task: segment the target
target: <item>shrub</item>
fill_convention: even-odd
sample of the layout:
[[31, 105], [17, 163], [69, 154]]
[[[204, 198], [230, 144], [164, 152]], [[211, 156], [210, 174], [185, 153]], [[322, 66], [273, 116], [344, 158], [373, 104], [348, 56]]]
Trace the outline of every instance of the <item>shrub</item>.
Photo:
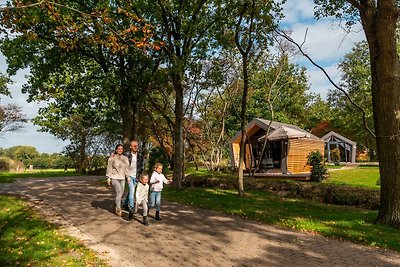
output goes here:
[[317, 149], [316, 151], [312, 151], [308, 156], [308, 160], [307, 164], [311, 166], [311, 172], [310, 179], [311, 181], [320, 182], [327, 177], [327, 169], [323, 164], [323, 157], [320, 152]]
[[10, 162], [8, 161], [11, 161], [7, 158], [1, 157], [0, 160], [0, 171], [9, 171], [10, 167]]
[[151, 149], [148, 162], [147, 165], [147, 170], [149, 175], [151, 175], [153, 172], [154, 165], [159, 162], [163, 164], [163, 171], [164, 173], [168, 173], [169, 168], [168, 170], [169, 162], [168, 157], [163, 149], [159, 147], [154, 147], [156, 148]]

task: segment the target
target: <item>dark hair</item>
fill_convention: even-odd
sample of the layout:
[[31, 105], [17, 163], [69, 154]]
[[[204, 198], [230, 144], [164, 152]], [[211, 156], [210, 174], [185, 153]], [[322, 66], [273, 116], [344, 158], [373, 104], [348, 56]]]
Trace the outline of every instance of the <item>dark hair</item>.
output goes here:
[[114, 153], [118, 153], [117, 152], [118, 147], [122, 146], [123, 148], [123, 145], [121, 144], [117, 144], [115, 148], [115, 149]]

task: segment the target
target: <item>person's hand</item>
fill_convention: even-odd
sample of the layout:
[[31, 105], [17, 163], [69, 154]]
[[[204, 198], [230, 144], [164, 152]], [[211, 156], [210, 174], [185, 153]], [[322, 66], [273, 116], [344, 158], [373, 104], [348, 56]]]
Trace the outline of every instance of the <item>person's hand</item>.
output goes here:
[[154, 182], [156, 184], [160, 182], [161, 181], [157, 180]]
[[130, 177], [127, 178], [127, 182], [129, 185], [130, 181]]
[[111, 187], [111, 180], [109, 177], [107, 180], [107, 184], [110, 189]]
[[173, 179], [171, 178], [170, 177], [169, 182], [173, 182]]

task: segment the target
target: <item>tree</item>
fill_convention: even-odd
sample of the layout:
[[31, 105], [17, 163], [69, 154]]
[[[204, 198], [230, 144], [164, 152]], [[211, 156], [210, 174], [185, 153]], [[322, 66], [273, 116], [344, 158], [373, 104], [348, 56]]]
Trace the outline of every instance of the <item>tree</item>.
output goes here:
[[40, 156], [39, 152], [37, 151], [35, 147], [29, 146], [16, 146], [5, 149], [5, 155], [12, 159], [18, 160], [24, 163], [25, 166], [30, 166], [28, 165], [32, 164], [34, 159]]
[[148, 9], [152, 12], [148, 16], [152, 25], [160, 25], [154, 28], [155, 34], [164, 44], [161, 48], [162, 55], [165, 59], [164, 63], [167, 68], [169, 77], [173, 87], [175, 96], [173, 128], [173, 174], [175, 187], [181, 188], [181, 182], [184, 176], [184, 135], [183, 131], [185, 114], [184, 99], [187, 88], [185, 85], [186, 77], [195, 63], [203, 58], [207, 56], [207, 50], [210, 46], [211, 32], [216, 29], [217, 23], [222, 21], [223, 17], [221, 13], [221, 3], [218, 1], [207, 1], [203, 0], [189, 1], [163, 1], [159, 0], [156, 4], [151, 3]]
[[240, 65], [236, 57], [237, 55], [231, 51], [220, 53], [220, 57], [210, 62], [209, 70], [204, 75], [205, 77], [203, 85], [206, 89], [201, 92], [195, 104], [196, 110], [195, 112], [199, 119], [193, 119], [193, 123], [192, 134], [190, 136], [189, 144], [193, 144], [193, 158], [200, 156], [208, 170], [219, 170], [222, 166], [222, 161], [227, 151], [229, 136], [226, 129], [226, 120], [229, 116], [229, 110], [238, 102], [233, 100], [239, 99], [241, 90], [240, 77]]
[[[13, 104], [6, 105], [0, 105], [0, 135], [6, 132], [16, 131], [20, 129], [23, 125], [22, 124], [27, 122], [26, 116], [22, 113], [22, 109], [20, 106]], [[7, 86], [12, 81], [8, 77], [0, 73], [0, 95], [11, 96], [10, 92]]]
[[244, 197], [244, 184], [243, 180], [244, 158], [244, 153], [246, 138], [245, 134], [247, 99], [249, 88], [249, 65], [257, 54], [267, 49], [271, 39], [269, 35], [276, 26], [277, 21], [280, 20], [279, 5], [273, 1], [264, 2], [266, 1], [248, 0], [243, 1], [234, 1], [230, 2], [231, 6], [229, 6], [234, 14], [228, 22], [227, 31], [221, 39], [226, 47], [231, 47], [233, 42], [241, 56], [242, 66], [243, 92], [241, 102], [240, 120], [241, 124], [241, 137], [239, 157], [238, 180], [238, 194]]
[[27, 120], [26, 116], [22, 113], [22, 108], [14, 104], [9, 104], [7, 105], [0, 105], [0, 135], [5, 133], [6, 132], [16, 131], [20, 129], [20, 128], [24, 126], [22, 124], [27, 122]]
[[10, 92], [7, 87], [7, 84], [11, 82], [9, 78], [9, 77], [6, 76], [1, 73], [0, 74], [0, 95], [3, 95], [10, 96]]
[[[49, 86], [43, 88], [42, 84], [53, 84], [51, 75], [61, 71], [65, 61], [71, 62], [70, 58], [81, 60], [85, 59], [96, 63], [107, 79], [103, 84], [108, 85], [104, 91], [108, 92], [108, 97], [118, 104], [120, 120], [118, 120], [123, 141], [128, 144], [132, 138], [138, 138], [140, 128], [139, 109], [143, 102], [143, 89], [147, 89], [148, 76], [142, 73], [153, 67], [150, 60], [145, 59], [160, 47], [149, 41], [152, 35], [151, 26], [135, 14], [135, 8], [132, 2], [106, 1], [88, 2], [73, 1], [57, 2], [43, 1], [33, 4], [24, 5], [25, 1], [14, 1], [10, 8], [4, 8], [1, 13], [2, 27], [6, 33], [16, 32], [20, 35], [8, 35], [8, 41], [3, 44], [3, 51], [9, 59], [13, 58], [14, 70], [10, 69], [11, 74], [16, 69], [28, 66], [36, 73], [38, 77], [31, 77], [25, 90], [38, 100], [44, 94], [52, 93], [56, 88]], [[70, 68], [77, 67], [73, 62]]]
[[[339, 67], [343, 74], [341, 78], [341, 87], [344, 88], [354, 101], [364, 108], [366, 112], [366, 118], [369, 128], [374, 129], [373, 120], [371, 82], [371, 77], [368, 46], [366, 42], [360, 42], [354, 47], [350, 53], [346, 54]], [[348, 102], [346, 97], [342, 92], [330, 90], [328, 100], [333, 109], [333, 115], [335, 119], [332, 120], [332, 128], [341, 129], [342, 133], [352, 140], [357, 141], [357, 145], [358, 149], [368, 149], [371, 159], [374, 159], [376, 154], [376, 143], [375, 139], [363, 126], [362, 114], [358, 113], [355, 107]]]
[[359, 18], [366, 36], [369, 49], [371, 75], [372, 101], [378, 157], [380, 165], [381, 188], [379, 213], [376, 222], [400, 227], [400, 161], [398, 155], [400, 155], [400, 63], [397, 48], [397, 38], [396, 33], [398, 18], [400, 13], [398, 1], [392, 0], [363, 1], [359, 0], [336, 1], [326, 0], [313, 0], [318, 7], [316, 11], [317, 18], [332, 15], [346, 20], [349, 26]]

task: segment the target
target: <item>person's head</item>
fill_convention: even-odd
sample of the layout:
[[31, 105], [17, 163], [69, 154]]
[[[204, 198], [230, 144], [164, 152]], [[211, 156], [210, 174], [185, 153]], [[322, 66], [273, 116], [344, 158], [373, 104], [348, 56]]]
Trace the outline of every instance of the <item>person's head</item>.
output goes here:
[[130, 151], [133, 153], [137, 153], [138, 151], [138, 141], [134, 140], [132, 140], [130, 144]]
[[123, 152], [123, 145], [121, 144], [117, 144], [115, 148], [115, 154], [121, 155]]
[[141, 183], [145, 185], [147, 184], [149, 180], [148, 175], [144, 174], [142, 176], [141, 174], [140, 181]]
[[161, 163], [156, 163], [154, 167], [154, 171], [155, 171], [160, 174], [161, 172], [162, 174], [163, 166]]

